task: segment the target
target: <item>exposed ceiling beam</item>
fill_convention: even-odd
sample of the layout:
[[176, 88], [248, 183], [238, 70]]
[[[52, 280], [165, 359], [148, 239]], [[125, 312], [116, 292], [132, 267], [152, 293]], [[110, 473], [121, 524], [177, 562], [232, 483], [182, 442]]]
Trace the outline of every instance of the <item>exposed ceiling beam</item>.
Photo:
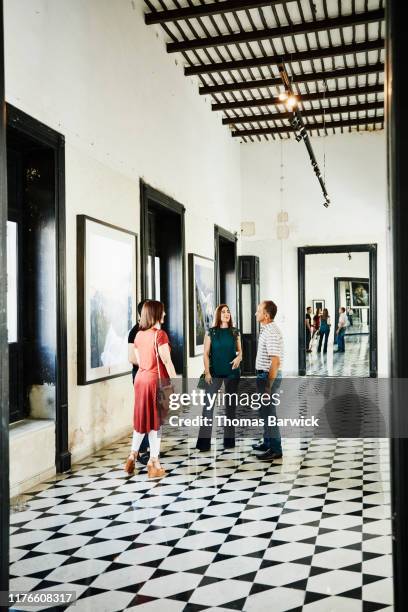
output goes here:
[[302, 34], [314, 33], [375, 22], [383, 20], [385, 15], [384, 9], [379, 9], [370, 11], [343, 16], [279, 27], [237, 32], [232, 34], [228, 34], [198, 38], [168, 43], [167, 50], [169, 53], [186, 51], [218, 46], [236, 44], [268, 39], [273, 39]]
[[223, 2], [215, 2], [198, 5], [147, 13], [145, 15], [145, 23], [148, 25], [164, 23], [171, 21], [175, 21], [214, 15], [233, 11], [270, 6], [274, 4], [281, 4], [289, 0], [227, 0]]
[[[310, 117], [321, 116], [325, 113], [329, 115], [342, 113], [359, 112], [374, 110], [384, 110], [384, 102], [378, 102], [362, 103], [347, 105], [340, 105], [323, 108], [315, 108], [307, 110], [302, 110], [302, 117]], [[292, 113], [286, 112], [279, 112], [277, 113], [272, 113], [258, 114], [254, 116], [226, 117], [221, 120], [224, 125], [233, 125], [257, 123], [261, 121], [273, 121], [290, 119]]]
[[[307, 131], [329, 129], [344, 127], [348, 127], [373, 124], [384, 123], [386, 117], [382, 116], [378, 117], [360, 118], [346, 120], [326, 121], [325, 123], [321, 122], [317, 123], [307, 123], [306, 125]], [[239, 130], [231, 132], [233, 137], [242, 137], [272, 134], [279, 135], [277, 134], [293, 133], [292, 128], [289, 124], [287, 127], [271, 128], [257, 128], [245, 130]]]
[[[334, 98], [339, 98], [380, 93], [384, 92], [384, 85], [379, 84], [360, 87], [338, 89], [325, 91], [321, 91], [309, 94], [304, 94], [299, 97], [299, 103]], [[277, 97], [270, 97], [268, 98], [261, 98], [253, 100], [245, 100], [241, 101], [212, 104], [212, 110], [215, 111], [236, 109], [275, 105], [283, 105], [283, 102]]]
[[276, 55], [236, 60], [189, 66], [185, 66], [185, 75], [189, 76], [209, 73], [243, 69], [269, 65], [277, 65], [283, 63], [291, 63], [341, 55], [355, 54], [384, 48], [384, 39], [380, 38], [379, 39], [352, 44], [331, 46], [325, 48], [302, 51], [294, 53], [288, 53], [281, 55]]
[[[351, 68], [347, 68], [323, 72], [312, 72], [296, 75], [292, 77], [292, 84], [296, 84], [317, 81], [322, 81], [337, 78], [347, 78], [355, 76], [376, 73], [380, 73], [384, 71], [384, 65], [381, 61], [376, 63]], [[231, 91], [238, 91], [268, 87], [280, 86], [282, 82], [281, 77], [243, 81], [232, 83], [203, 86], [199, 87], [199, 94], [205, 95]]]

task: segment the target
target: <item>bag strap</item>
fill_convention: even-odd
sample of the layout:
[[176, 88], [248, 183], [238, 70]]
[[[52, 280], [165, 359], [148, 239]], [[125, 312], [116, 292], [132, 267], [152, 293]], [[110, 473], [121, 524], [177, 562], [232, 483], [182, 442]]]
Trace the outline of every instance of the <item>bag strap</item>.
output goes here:
[[159, 356], [158, 349], [157, 339], [158, 333], [158, 329], [155, 333], [154, 344], [156, 357], [158, 372], [159, 383], [161, 383], [160, 366]]

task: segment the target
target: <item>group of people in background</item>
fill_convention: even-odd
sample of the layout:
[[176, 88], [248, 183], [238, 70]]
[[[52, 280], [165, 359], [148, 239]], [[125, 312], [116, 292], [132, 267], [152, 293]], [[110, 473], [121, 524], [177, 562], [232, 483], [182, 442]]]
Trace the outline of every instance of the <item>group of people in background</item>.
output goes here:
[[[165, 316], [164, 304], [154, 300], [145, 300], [138, 305], [139, 322], [129, 332], [129, 360], [132, 365], [132, 377], [134, 385], [134, 399], [133, 436], [131, 450], [124, 468], [129, 475], [134, 472], [136, 460], [147, 467], [149, 478], [162, 478], [166, 472], [160, 463], [161, 428], [163, 424], [158, 399], [158, 391], [163, 379], [169, 382], [177, 376], [171, 357], [171, 349], [168, 335], [162, 328]], [[219, 304], [216, 309], [212, 326], [206, 333], [204, 344], [204, 371], [200, 380], [206, 392], [202, 415], [207, 417], [199, 431], [196, 448], [202, 452], [209, 451], [211, 444], [213, 408], [210, 409], [210, 398], [224, 386], [226, 394], [226, 409], [227, 423], [235, 417], [237, 406], [237, 395], [240, 379], [240, 366], [242, 359], [242, 347], [239, 330], [234, 326], [231, 313], [227, 304]], [[281, 385], [284, 346], [282, 334], [275, 321], [277, 306], [271, 301], [263, 301], [258, 306], [255, 315], [260, 327], [260, 333], [255, 366], [257, 392], [270, 394], [271, 402], [263, 407], [264, 430], [262, 442], [253, 445], [254, 452], [258, 453], [258, 460], [271, 461], [282, 457], [281, 435], [278, 427], [269, 425], [269, 415], [276, 416], [276, 408], [272, 398]], [[235, 444], [235, 431], [233, 426], [227, 424], [224, 430], [224, 448], [233, 448]]]
[[[317, 307], [315, 313], [312, 317], [312, 308], [307, 306], [305, 318], [305, 345], [307, 353], [311, 353], [314, 342], [318, 339], [318, 343], [317, 352], [321, 352], [323, 346], [323, 353], [327, 353], [328, 341], [331, 328], [331, 322], [329, 313], [327, 308], [321, 309]], [[340, 307], [338, 312], [339, 314], [335, 337], [335, 342], [337, 342], [337, 352], [341, 353], [345, 353], [345, 342], [344, 337], [348, 326], [352, 324], [352, 312], [350, 308], [347, 314], [345, 307]]]

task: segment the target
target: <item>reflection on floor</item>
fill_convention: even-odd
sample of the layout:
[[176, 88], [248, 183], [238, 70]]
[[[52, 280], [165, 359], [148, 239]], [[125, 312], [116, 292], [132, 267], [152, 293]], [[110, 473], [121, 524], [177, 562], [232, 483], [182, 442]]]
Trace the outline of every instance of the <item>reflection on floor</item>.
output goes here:
[[131, 477], [124, 474], [120, 466], [129, 448], [129, 439], [118, 443], [75, 466], [72, 472], [36, 488], [25, 511], [11, 514], [11, 590], [71, 590], [77, 593], [78, 601], [72, 612], [135, 610], [140, 611], [251, 610], [357, 611], [392, 610], [392, 582], [389, 491], [388, 441], [384, 440], [340, 439], [336, 440], [284, 440], [284, 459], [274, 465], [257, 462], [251, 452], [250, 440], [240, 441], [236, 449], [197, 453], [184, 441], [172, 441], [174, 450], [168, 449], [163, 460], [169, 475], [160, 482], [147, 480], [145, 468]]
[[318, 344], [316, 340], [313, 344], [312, 353], [306, 353], [306, 371], [307, 375], [327, 376], [340, 376], [363, 377], [369, 376], [369, 335], [353, 335], [353, 332], [347, 332], [345, 339], [345, 353], [337, 353], [337, 346], [329, 342], [327, 353], [317, 352]]

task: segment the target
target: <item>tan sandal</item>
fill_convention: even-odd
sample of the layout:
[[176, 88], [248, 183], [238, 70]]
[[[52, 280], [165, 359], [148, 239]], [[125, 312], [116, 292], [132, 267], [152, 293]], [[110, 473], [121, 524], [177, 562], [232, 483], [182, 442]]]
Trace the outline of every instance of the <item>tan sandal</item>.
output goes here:
[[135, 467], [135, 453], [131, 452], [129, 456], [124, 467], [125, 472], [129, 474], [129, 475], [134, 473]]
[[165, 477], [166, 473], [165, 469], [161, 467], [157, 467], [156, 462], [157, 461], [151, 462], [149, 461], [147, 465], [148, 477], [149, 478], [160, 478]]

